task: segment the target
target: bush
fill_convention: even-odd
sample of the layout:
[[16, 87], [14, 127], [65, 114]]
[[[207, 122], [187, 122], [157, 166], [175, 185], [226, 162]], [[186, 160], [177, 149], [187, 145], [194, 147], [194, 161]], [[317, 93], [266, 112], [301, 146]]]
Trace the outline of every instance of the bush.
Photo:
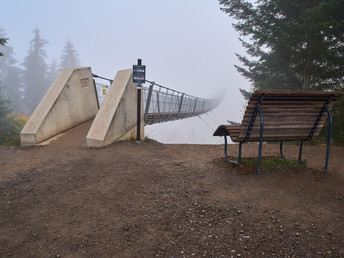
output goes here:
[[25, 125], [29, 118], [29, 116], [25, 114], [8, 114], [5, 119], [3, 118], [1, 122], [2, 122], [0, 128], [0, 145], [10, 146], [11, 145], [20, 145], [20, 133], [22, 129]]
[[[335, 103], [334, 104], [331, 113], [333, 118], [332, 133], [331, 142], [335, 145], [340, 146], [344, 146], [344, 98], [342, 98]], [[318, 144], [320, 143], [324, 143], [324, 145], [327, 141], [328, 133], [328, 118], [327, 118], [326, 122], [320, 134], [320, 136], [317, 142]], [[325, 111], [324, 116], [328, 117], [327, 116], [326, 112]]]

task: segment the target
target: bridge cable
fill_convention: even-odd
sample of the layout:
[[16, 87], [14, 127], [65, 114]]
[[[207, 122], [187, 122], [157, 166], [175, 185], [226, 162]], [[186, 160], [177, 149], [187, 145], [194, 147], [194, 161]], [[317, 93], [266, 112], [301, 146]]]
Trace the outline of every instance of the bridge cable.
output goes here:
[[214, 131], [214, 128], [211, 127], [200, 115], [197, 116], [208, 126], [211, 131]]
[[184, 126], [184, 125], [187, 120], [186, 119], [182, 119], [185, 120], [180, 122], [182, 122], [178, 128], [174, 130], [174, 134], [173, 132], [171, 137], [169, 137], [169, 139], [165, 142], [167, 143], [175, 136], [176, 132], [178, 132], [181, 127]]
[[209, 115], [211, 114], [206, 113], [206, 114], [212, 121], [213, 122], [218, 125], [220, 124], [211, 116]]
[[221, 121], [220, 123], [221, 119], [220, 120], [214, 110], [209, 111], [211, 112], [213, 116], [216, 121], [216, 124], [221, 124]]
[[162, 130], [158, 130], [155, 135], [156, 139], [158, 136], [158, 135], [162, 134], [160, 133], [162, 132], [171, 124], [167, 123], [162, 123], [155, 129], [162, 129], [159, 127], [163, 126]]
[[157, 127], [154, 128], [151, 132], [147, 134], [147, 137], [152, 135], [152, 133], [158, 129], [163, 125], [164, 125], [164, 123], [160, 123]]

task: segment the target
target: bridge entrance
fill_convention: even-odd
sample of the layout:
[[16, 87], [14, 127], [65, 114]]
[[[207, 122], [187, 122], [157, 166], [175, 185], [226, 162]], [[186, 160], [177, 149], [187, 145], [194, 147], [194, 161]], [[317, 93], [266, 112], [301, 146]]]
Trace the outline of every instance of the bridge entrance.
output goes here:
[[[88, 147], [103, 147], [115, 141], [136, 138], [137, 112], [137, 86], [133, 82], [133, 73], [132, 69], [123, 70], [118, 72], [114, 80], [109, 79], [93, 74], [90, 67], [86, 68], [70, 69], [63, 70], [53, 83], [24, 128], [21, 133], [21, 143], [25, 145], [30, 144], [37, 144], [76, 126], [94, 119], [86, 137], [86, 143]], [[149, 125], [188, 118], [206, 113], [213, 109], [220, 103], [220, 99], [205, 99], [189, 95], [147, 80], [148, 87], [142, 87], [141, 126], [141, 141], [144, 137], [144, 125]]]

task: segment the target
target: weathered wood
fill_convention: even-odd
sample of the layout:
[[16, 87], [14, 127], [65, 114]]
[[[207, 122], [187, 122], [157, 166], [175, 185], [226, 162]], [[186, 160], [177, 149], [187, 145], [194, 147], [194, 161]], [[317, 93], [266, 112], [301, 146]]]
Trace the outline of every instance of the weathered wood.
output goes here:
[[[241, 126], [222, 125], [222, 129], [216, 134], [229, 135], [234, 142], [239, 142], [244, 140], [251, 122], [257, 104], [263, 94], [265, 95], [260, 105], [260, 109], [264, 118], [263, 141], [288, 140], [303, 140], [307, 139], [325, 103], [332, 99], [332, 101], [328, 103], [327, 107], [331, 109], [334, 102], [340, 98], [344, 93], [340, 92], [303, 91], [256, 91], [251, 97], [244, 115]], [[258, 141], [260, 137], [260, 117], [257, 115], [249, 137], [248, 141]], [[327, 118], [326, 111], [322, 116], [314, 133], [314, 137], [318, 135]]]

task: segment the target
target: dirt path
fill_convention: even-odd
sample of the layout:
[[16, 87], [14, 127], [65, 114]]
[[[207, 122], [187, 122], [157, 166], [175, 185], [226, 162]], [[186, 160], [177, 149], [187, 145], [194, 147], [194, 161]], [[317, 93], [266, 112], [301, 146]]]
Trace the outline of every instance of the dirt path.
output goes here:
[[[188, 256], [205, 257], [252, 256], [344, 256], [344, 148], [332, 148], [329, 172], [326, 176], [321, 173], [324, 163], [325, 147], [304, 146], [304, 157], [312, 169], [303, 169], [263, 171], [261, 176], [236, 171], [223, 158], [223, 146], [205, 145], [165, 145], [150, 141], [139, 144], [130, 141], [117, 143], [101, 149], [87, 149], [83, 142], [89, 125], [85, 124], [45, 146], [18, 148], [0, 146], [0, 256], [29, 257], [91, 257], [112, 256], [119, 257]], [[248, 144], [243, 147], [243, 157], [257, 157], [257, 144]], [[263, 145], [264, 156], [278, 155], [278, 145]], [[286, 146], [285, 155], [297, 157], [297, 146]], [[229, 146], [236, 151], [237, 146]]]

